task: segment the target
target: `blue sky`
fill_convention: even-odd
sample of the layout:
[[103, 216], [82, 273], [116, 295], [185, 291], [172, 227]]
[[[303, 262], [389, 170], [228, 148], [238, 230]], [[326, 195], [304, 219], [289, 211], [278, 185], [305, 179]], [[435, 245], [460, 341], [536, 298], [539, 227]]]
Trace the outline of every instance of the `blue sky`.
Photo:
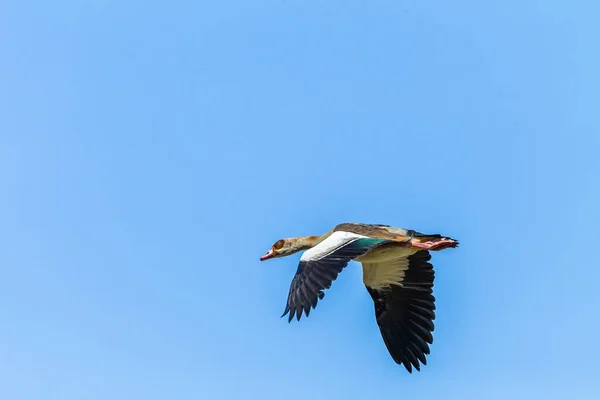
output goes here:
[[[497, 399], [597, 399], [600, 392], [599, 371], [600, 299], [597, 248], [600, 160], [598, 2], [586, 1], [280, 1], [150, 2], [7, 1], [0, 6], [0, 305], [0, 397], [8, 399], [269, 399], [394, 398]], [[411, 375], [392, 362], [381, 339], [358, 263], [349, 265], [307, 320], [290, 324], [280, 318], [299, 256], [263, 263], [258, 258], [280, 237], [320, 234], [345, 221], [381, 223], [456, 237], [462, 246], [435, 254], [437, 312], [435, 338], [426, 368]]]

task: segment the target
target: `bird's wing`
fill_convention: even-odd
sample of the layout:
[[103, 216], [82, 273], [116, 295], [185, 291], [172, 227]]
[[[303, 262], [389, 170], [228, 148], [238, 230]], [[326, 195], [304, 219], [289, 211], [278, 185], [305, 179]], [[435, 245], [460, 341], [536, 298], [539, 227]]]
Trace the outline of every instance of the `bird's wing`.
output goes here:
[[303, 311], [308, 316], [311, 308], [315, 308], [319, 299], [324, 297], [324, 290], [330, 288], [332, 283], [351, 260], [382, 244], [389, 242], [388, 240], [368, 237], [354, 233], [341, 231], [336, 231], [316, 246], [304, 252], [300, 260], [297, 271], [291, 283], [286, 306], [282, 317], [289, 313], [288, 323], [294, 318], [294, 314], [299, 321]]
[[385, 344], [390, 354], [396, 363], [403, 365], [412, 374], [412, 366], [420, 371], [420, 362], [426, 366], [426, 355], [430, 353], [429, 344], [433, 344], [433, 336], [435, 313], [435, 298], [433, 294], [434, 274], [433, 267], [429, 262], [431, 256], [428, 251], [423, 250], [412, 254], [378, 263], [363, 263], [363, 281], [374, 302], [376, 319], [378, 325]]

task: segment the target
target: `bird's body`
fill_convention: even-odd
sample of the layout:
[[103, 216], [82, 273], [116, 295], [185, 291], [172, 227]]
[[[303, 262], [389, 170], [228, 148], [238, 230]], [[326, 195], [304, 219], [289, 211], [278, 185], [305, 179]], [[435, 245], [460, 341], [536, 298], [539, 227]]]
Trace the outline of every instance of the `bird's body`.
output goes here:
[[434, 277], [429, 251], [437, 251], [450, 247], [457, 247], [458, 242], [453, 239], [443, 237], [437, 234], [429, 235], [410, 230], [383, 225], [352, 223], [342, 223], [322, 235], [283, 239], [277, 241], [261, 260], [289, 255], [301, 250], [305, 250], [291, 284], [285, 310], [283, 316], [289, 313], [288, 322], [296, 316], [299, 321], [303, 312], [308, 317], [310, 312], [324, 296], [324, 290], [329, 288], [338, 275], [352, 259], [363, 264], [363, 281], [374, 302], [376, 320], [387, 348], [395, 362], [403, 365], [411, 373], [413, 366], [420, 371], [420, 363], [426, 364], [425, 354], [429, 354], [429, 346], [433, 341], [435, 299], [432, 293]]

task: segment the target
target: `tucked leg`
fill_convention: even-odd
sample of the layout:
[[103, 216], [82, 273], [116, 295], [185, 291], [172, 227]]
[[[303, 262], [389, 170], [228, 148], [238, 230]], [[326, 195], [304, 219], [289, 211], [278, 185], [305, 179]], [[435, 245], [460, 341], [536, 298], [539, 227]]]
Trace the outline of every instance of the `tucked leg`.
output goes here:
[[423, 242], [416, 240], [411, 240], [411, 246], [422, 249], [426, 250], [439, 251], [448, 248], [454, 248], [458, 246], [458, 242], [455, 240], [447, 238], [441, 238]]

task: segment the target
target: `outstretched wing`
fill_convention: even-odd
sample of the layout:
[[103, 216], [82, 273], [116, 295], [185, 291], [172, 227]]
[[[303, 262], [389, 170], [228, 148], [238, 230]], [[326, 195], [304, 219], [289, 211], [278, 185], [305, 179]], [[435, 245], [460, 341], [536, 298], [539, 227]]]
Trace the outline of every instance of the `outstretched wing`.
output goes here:
[[294, 314], [299, 321], [303, 311], [307, 317], [311, 308], [315, 308], [319, 299], [324, 297], [324, 290], [330, 288], [332, 283], [351, 260], [382, 244], [389, 242], [388, 240], [372, 238], [353, 233], [341, 231], [336, 231], [316, 246], [306, 251], [302, 256], [296, 273], [291, 283], [286, 306], [282, 317], [289, 313], [288, 323], [294, 318]]
[[428, 251], [423, 250], [407, 256], [379, 263], [363, 263], [364, 283], [374, 302], [376, 319], [384, 342], [390, 354], [396, 363], [403, 365], [412, 374], [412, 366], [420, 371], [420, 362], [426, 366], [426, 355], [430, 353], [429, 344], [433, 344], [433, 336], [435, 313], [435, 298], [433, 294], [434, 274], [433, 267], [428, 261], [432, 258]]

